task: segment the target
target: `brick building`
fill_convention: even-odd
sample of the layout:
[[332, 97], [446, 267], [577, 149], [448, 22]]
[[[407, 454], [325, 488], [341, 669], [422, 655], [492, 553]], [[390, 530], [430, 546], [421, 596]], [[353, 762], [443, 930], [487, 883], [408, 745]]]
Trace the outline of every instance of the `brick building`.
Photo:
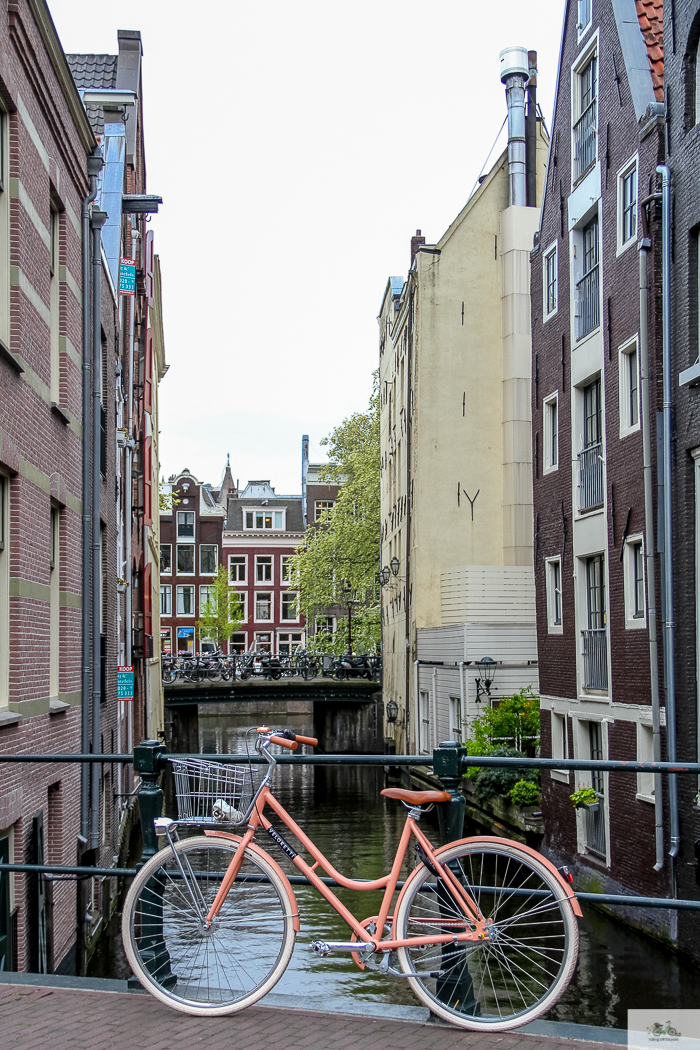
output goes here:
[[[81, 750], [81, 689], [82, 543], [83, 482], [82, 303], [90, 295], [89, 274], [83, 275], [81, 213], [90, 188], [86, 161], [97, 145], [44, 2], [21, 0], [0, 10], [0, 254], [0, 749], [4, 752], [72, 752]], [[81, 775], [78, 766], [44, 764], [35, 767], [4, 765], [0, 768], [0, 860], [21, 862], [43, 859], [55, 863], [74, 864], [81, 825]], [[51, 886], [0, 873], [0, 969], [54, 970], [63, 967], [76, 940], [76, 888], [70, 881]]]
[[[697, 762], [700, 751], [699, 711], [700, 699], [700, 678], [698, 667], [700, 655], [699, 574], [700, 556], [700, 418], [699, 315], [698, 278], [700, 267], [700, 176], [697, 169], [700, 152], [700, 98], [697, 81], [700, 39], [700, 3], [696, 0], [679, 0], [674, 9], [675, 49], [666, 50], [664, 80], [674, 104], [667, 116], [668, 156], [673, 207], [671, 286], [671, 396], [673, 416], [674, 462], [673, 488], [674, 542], [675, 651], [678, 758]], [[695, 776], [678, 776], [680, 839], [676, 871], [678, 897], [698, 899], [700, 878], [698, 843], [700, 839], [700, 812], [694, 802], [698, 786]], [[697, 956], [700, 922], [695, 912], [688, 912], [679, 926], [679, 946]]]
[[212, 494], [209, 486], [200, 482], [187, 469], [169, 478], [168, 488], [173, 497], [173, 510], [161, 514], [160, 523], [160, 649], [162, 653], [195, 654], [209, 640], [200, 638], [196, 623], [208, 595], [208, 590], [222, 561], [222, 539], [225, 511]]
[[[663, 67], [661, 5], [654, 0], [569, 0], [566, 7], [552, 134], [540, 228], [531, 257], [532, 385], [535, 574], [542, 717], [542, 754], [555, 757], [650, 758], [663, 747], [664, 711], [656, 661], [662, 666], [660, 632], [653, 628], [660, 595], [654, 537], [656, 489], [656, 414], [660, 407], [660, 232], [658, 204], [646, 200], [657, 184], [656, 167], [663, 159]], [[664, 821], [662, 799], [652, 776], [553, 772], [542, 774], [547, 849], [577, 865], [582, 881], [644, 894], [665, 895], [671, 890], [668, 837], [655, 834]], [[575, 811], [568, 796], [579, 785], [594, 786], [600, 800], [596, 811]], [[675, 938], [674, 916], [659, 909], [635, 918]], [[655, 709], [661, 726], [655, 735]]]
[[[309, 463], [309, 437], [305, 434], [302, 438], [302, 512], [304, 528], [320, 526], [326, 513], [331, 511], [338, 498], [340, 486], [323, 480], [323, 474], [326, 464]], [[310, 649], [314, 648], [316, 634], [336, 634], [339, 618], [347, 615], [347, 607], [335, 605], [322, 610], [315, 618], [314, 623], [307, 625], [307, 644]]]

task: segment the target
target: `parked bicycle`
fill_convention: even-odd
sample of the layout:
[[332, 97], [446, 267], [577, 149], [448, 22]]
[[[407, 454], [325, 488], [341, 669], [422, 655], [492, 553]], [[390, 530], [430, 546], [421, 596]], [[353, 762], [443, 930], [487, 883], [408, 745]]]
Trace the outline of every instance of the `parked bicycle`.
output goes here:
[[[171, 759], [180, 819], [159, 818], [153, 823], [167, 845], [141, 868], [128, 891], [123, 910], [122, 933], [126, 955], [140, 983], [158, 1000], [184, 1013], [208, 1017], [234, 1013], [258, 1001], [277, 983], [289, 963], [301, 922], [294, 891], [281, 868], [253, 839], [260, 826], [351, 928], [349, 941], [315, 940], [310, 946], [316, 954], [349, 953], [358, 967], [407, 979], [416, 994], [436, 1015], [462, 1028], [495, 1032], [508, 1030], [539, 1017], [558, 1001], [571, 979], [577, 962], [579, 905], [571, 887], [553, 865], [530, 848], [506, 839], [484, 836], [463, 839], [435, 848], [419, 827], [420, 818], [436, 804], [451, 800], [447, 791], [387, 788], [381, 794], [403, 803], [409, 812], [390, 873], [367, 881], [347, 878], [337, 871], [273, 795], [271, 788], [275, 767], [272, 745], [295, 750], [299, 743], [316, 746], [315, 739], [259, 727], [255, 748], [268, 765], [227, 765], [199, 759]], [[318, 865], [342, 886], [357, 891], [385, 890], [378, 914], [361, 919], [352, 913], [314, 871]], [[264, 811], [269, 806], [316, 863], [309, 865], [272, 825]], [[394, 902], [399, 876], [412, 837], [416, 862]], [[205, 834], [179, 839], [179, 831], [199, 826]]]

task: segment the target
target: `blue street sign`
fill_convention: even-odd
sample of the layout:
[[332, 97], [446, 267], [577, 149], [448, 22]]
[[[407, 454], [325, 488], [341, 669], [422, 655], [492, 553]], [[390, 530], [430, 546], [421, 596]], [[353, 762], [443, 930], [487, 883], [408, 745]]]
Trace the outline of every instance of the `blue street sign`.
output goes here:
[[133, 665], [128, 666], [118, 666], [117, 671], [117, 677], [118, 699], [124, 701], [132, 701], [134, 697], [134, 676]]
[[121, 258], [119, 268], [119, 293], [125, 295], [135, 295], [136, 285], [136, 273], [135, 260], [128, 258]]

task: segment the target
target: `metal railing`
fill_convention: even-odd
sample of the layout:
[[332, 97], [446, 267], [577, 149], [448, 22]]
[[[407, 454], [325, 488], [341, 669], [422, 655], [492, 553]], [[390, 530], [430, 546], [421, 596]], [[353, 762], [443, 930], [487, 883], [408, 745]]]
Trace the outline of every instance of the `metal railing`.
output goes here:
[[576, 284], [576, 339], [581, 340], [600, 325], [600, 319], [599, 266], [597, 262]]
[[579, 475], [579, 511], [583, 512], [603, 506], [605, 490], [604, 469], [605, 464], [602, 455], [602, 443], [599, 442], [584, 449], [578, 453]]
[[574, 145], [573, 174], [574, 182], [578, 182], [595, 164], [597, 152], [597, 130], [595, 121], [596, 115], [597, 100], [594, 98], [574, 125], [573, 130]]
[[582, 630], [583, 644], [583, 666], [584, 676], [583, 687], [587, 689], [608, 690], [608, 672], [606, 628], [596, 628], [592, 629]]

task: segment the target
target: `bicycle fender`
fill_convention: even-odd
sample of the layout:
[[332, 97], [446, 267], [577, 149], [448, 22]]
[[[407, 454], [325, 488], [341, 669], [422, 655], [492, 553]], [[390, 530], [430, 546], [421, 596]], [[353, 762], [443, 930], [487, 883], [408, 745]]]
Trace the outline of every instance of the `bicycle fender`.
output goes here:
[[[290, 915], [292, 919], [295, 932], [300, 932], [300, 924], [299, 909], [293, 889], [286, 875], [273, 858], [257, 845], [251, 842], [246, 848], [261, 856], [276, 869], [278, 875], [284, 884], [291, 908]], [[210, 830], [204, 830], [205, 836], [210, 837], [222, 838], [239, 843], [242, 841], [241, 836], [237, 836], [226, 832]]]
[[578, 917], [582, 917], [582, 911], [575, 893], [570, 884], [563, 877], [561, 873], [552, 862], [532, 848], [510, 839], [490, 836], [477, 836], [469, 838], [460, 839], [436, 849], [436, 856], [439, 857], [442, 851], [455, 845], [465, 843], [481, 843], [485, 844], [514, 846], [530, 855], [544, 865], [556, 878], [564, 890], [571, 903], [574, 912]]

